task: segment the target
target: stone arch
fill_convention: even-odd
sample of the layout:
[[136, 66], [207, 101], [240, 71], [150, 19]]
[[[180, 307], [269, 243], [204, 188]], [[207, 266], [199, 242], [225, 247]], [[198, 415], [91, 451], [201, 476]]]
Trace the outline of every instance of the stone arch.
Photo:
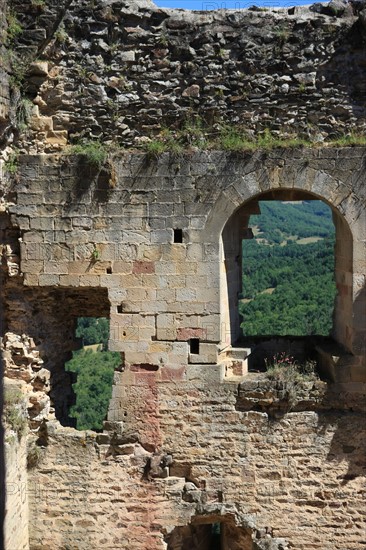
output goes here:
[[[223, 345], [233, 345], [240, 337], [240, 320], [238, 310], [238, 295], [241, 290], [241, 278], [242, 274], [241, 261], [241, 242], [251, 230], [248, 226], [250, 215], [258, 212], [258, 200], [303, 200], [320, 199], [322, 198], [308, 191], [282, 188], [260, 193], [237, 208], [224, 226], [221, 237], [220, 274], [221, 288], [220, 292], [221, 310], [221, 320]], [[344, 217], [327, 201], [332, 210], [336, 234], [335, 259], [335, 278], [338, 291], [335, 305], [332, 336], [348, 351], [352, 351], [352, 287], [353, 243], [352, 234]]]
[[[338, 292], [336, 300], [332, 337], [348, 352], [347, 363], [358, 369], [355, 380], [359, 377], [364, 378], [366, 329], [364, 315], [359, 312], [366, 309], [366, 300], [362, 298], [364, 294], [366, 265], [366, 251], [364, 237], [366, 233], [366, 210], [364, 202], [353, 193], [348, 183], [333, 175], [338, 173], [337, 167], [330, 172], [326, 159], [320, 163], [312, 158], [313, 154], [309, 151], [309, 161], [303, 152], [304, 159], [290, 157], [282, 162], [257, 152], [248, 160], [233, 159], [232, 171], [236, 174], [223, 183], [223, 188], [208, 217], [203, 233], [204, 242], [220, 243], [220, 303], [221, 331], [220, 350], [230, 347], [239, 335], [239, 316], [237, 310], [237, 295], [241, 279], [240, 248], [241, 236], [247, 227], [243, 222], [243, 218], [249, 219], [250, 212], [260, 198], [287, 200], [315, 199], [323, 201], [331, 207], [336, 231], [335, 260], [336, 264], [335, 273]], [[230, 240], [237, 244], [228, 254]]]

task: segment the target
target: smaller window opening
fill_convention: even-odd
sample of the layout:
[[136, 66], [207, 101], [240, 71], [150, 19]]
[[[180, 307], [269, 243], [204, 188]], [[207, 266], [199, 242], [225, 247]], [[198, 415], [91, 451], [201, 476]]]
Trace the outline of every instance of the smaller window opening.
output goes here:
[[174, 229], [174, 243], [183, 243], [183, 230], [181, 229]]
[[112, 267], [107, 267], [106, 270], [107, 275], [108, 274], [112, 274]]
[[190, 349], [190, 353], [193, 354], [199, 354], [199, 348], [200, 342], [198, 338], [193, 338], [189, 340]]
[[121, 305], [117, 305], [117, 313], [122, 314], [123, 312], [123, 304], [119, 304]]

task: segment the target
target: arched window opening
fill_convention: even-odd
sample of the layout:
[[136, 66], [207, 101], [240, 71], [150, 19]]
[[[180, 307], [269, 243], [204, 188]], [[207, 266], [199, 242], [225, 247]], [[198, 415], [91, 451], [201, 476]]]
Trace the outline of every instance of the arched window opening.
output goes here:
[[229, 219], [222, 232], [221, 289], [221, 342], [222, 350], [230, 348], [228, 354], [245, 360], [244, 354], [248, 356], [246, 368], [260, 369], [277, 354], [283, 352], [289, 353], [297, 360], [319, 357], [319, 348], [327, 349], [328, 355], [337, 355], [351, 351], [352, 315], [352, 237], [348, 226], [341, 214], [314, 194], [298, 190], [278, 189], [260, 194], [241, 206]]
[[308, 336], [312, 335], [329, 336], [332, 329], [332, 318], [336, 293], [334, 277], [334, 257], [335, 231], [330, 207], [321, 201], [259, 201], [260, 214], [251, 215], [249, 221], [252, 232], [251, 239], [242, 239], [242, 292], [239, 302], [239, 312], [242, 318], [241, 326], [244, 337], [255, 336]]

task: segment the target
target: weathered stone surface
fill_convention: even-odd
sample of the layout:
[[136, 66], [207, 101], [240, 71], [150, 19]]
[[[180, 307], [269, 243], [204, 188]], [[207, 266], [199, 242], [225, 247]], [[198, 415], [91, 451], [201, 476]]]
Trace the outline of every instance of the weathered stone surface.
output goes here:
[[[192, 548], [214, 523], [222, 523], [224, 541], [229, 550], [280, 549], [358, 550], [364, 541], [365, 347], [365, 148], [359, 147], [276, 148], [269, 151], [240, 152], [191, 150], [185, 154], [153, 156], [131, 151], [115, 153], [101, 170], [83, 157], [60, 155], [68, 142], [84, 137], [127, 146], [149, 143], [157, 132], [189, 123], [192, 112], [214, 130], [218, 123], [242, 124], [252, 136], [266, 128], [289, 136], [294, 132], [321, 143], [340, 133], [365, 129], [363, 6], [353, 3], [353, 12], [337, 0], [326, 6], [285, 10], [192, 13], [158, 8], [148, 1], [47, 2], [42, 9], [30, 1], [12, 0], [11, 5], [26, 30], [14, 40], [14, 49], [32, 62], [26, 90], [34, 105], [28, 131], [17, 138], [16, 119], [10, 114], [7, 76], [0, 91], [0, 121], [2, 165], [11, 158], [14, 139], [20, 149], [15, 174], [1, 174], [0, 214], [2, 331], [4, 358], [8, 376], [21, 382], [27, 397], [29, 426], [42, 452], [42, 461], [26, 475], [22, 448], [13, 460], [21, 483], [29, 481], [30, 549], [54, 548], [152, 550]], [[237, 300], [242, 236], [250, 236], [249, 215], [258, 210], [257, 198], [285, 200], [323, 199], [332, 207], [336, 229], [335, 276], [338, 290], [333, 329], [337, 347], [312, 343], [324, 381], [297, 386], [297, 403], [290, 409], [284, 387], [246, 372], [253, 350], [232, 348], [238, 329]], [[73, 381], [63, 367], [78, 345], [74, 335], [75, 319], [79, 316], [110, 317], [110, 348], [121, 352], [121, 362], [114, 375], [113, 395], [103, 433], [78, 432], [68, 425]], [[21, 523], [16, 549], [27, 548], [27, 503], [18, 492], [9, 499], [10, 534]], [[0, 28], [7, 3], [0, 0]], [[189, 144], [195, 130], [187, 130]]]
[[[141, 137], [151, 136], [166, 127], [192, 124], [192, 113], [211, 127], [217, 123], [244, 126], [249, 135], [267, 128], [285, 135], [296, 133], [314, 140], [324, 139], [365, 127], [365, 94], [363, 72], [365, 45], [362, 34], [362, 5], [352, 7], [341, 0], [334, 0], [327, 5], [289, 9], [225, 11], [206, 11], [196, 15], [191, 12], [157, 8], [150, 2], [139, 8], [121, 0], [107, 6], [100, 0], [92, 5], [88, 2], [48, 2], [34, 27], [34, 7], [30, 1], [11, 0], [22, 25], [28, 29], [17, 37], [16, 43], [20, 56], [26, 48], [33, 58], [32, 100], [40, 107], [41, 114], [52, 118], [54, 128], [44, 136], [38, 127], [28, 138], [38, 150], [53, 151], [63, 146], [68, 138], [88, 137], [131, 146], [141, 143]], [[36, 59], [41, 50], [42, 63]]]

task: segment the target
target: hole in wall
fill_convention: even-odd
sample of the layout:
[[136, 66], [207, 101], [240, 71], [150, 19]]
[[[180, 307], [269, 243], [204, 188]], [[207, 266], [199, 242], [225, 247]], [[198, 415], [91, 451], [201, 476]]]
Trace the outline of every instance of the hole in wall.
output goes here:
[[113, 267], [107, 267], [106, 269], [106, 273], [108, 274], [112, 274], [113, 273], [112, 268]]
[[121, 357], [119, 353], [108, 351], [109, 327], [109, 319], [97, 317], [79, 317], [76, 322], [75, 336], [80, 343], [80, 349], [74, 352], [71, 360], [66, 363], [65, 370], [70, 373], [74, 380], [73, 387], [75, 395], [75, 403], [70, 407], [69, 416], [74, 419], [76, 428], [80, 430], [92, 430], [97, 431], [102, 430], [112, 393], [113, 374], [119, 367], [121, 363]]
[[[70, 417], [70, 409], [75, 403], [75, 396], [72, 386], [76, 381], [75, 373], [65, 369], [65, 364], [72, 358], [73, 352], [81, 347], [82, 343], [75, 333], [77, 318], [82, 316], [89, 317], [109, 317], [110, 307], [107, 288], [79, 288], [25, 287], [20, 276], [6, 279], [2, 288], [6, 302], [6, 307], [3, 331], [7, 332], [16, 341], [27, 342], [39, 357], [42, 367], [39, 374], [39, 367], [35, 371], [35, 386], [39, 396], [29, 409], [30, 425], [35, 429], [43, 419], [55, 416], [63, 426], [74, 426], [77, 419]], [[41, 398], [42, 393], [51, 399]]]
[[193, 354], [199, 354], [200, 340], [197, 338], [191, 338], [189, 341], [190, 353]]
[[176, 243], [183, 243], [183, 230], [181, 229], [174, 229], [173, 236], [173, 242]]
[[123, 312], [123, 304], [119, 304], [121, 305], [117, 305], [117, 312], [118, 314], [122, 314]]
[[250, 215], [249, 222], [254, 238], [242, 240], [242, 290], [239, 302], [239, 312], [242, 318], [241, 328], [244, 336], [328, 336], [332, 329], [332, 318], [336, 293], [334, 277], [334, 259], [335, 231], [330, 207], [321, 201], [283, 201], [273, 200], [259, 202], [260, 213]]
[[253, 543], [252, 530], [242, 527], [237, 526], [234, 519], [230, 516], [221, 516], [219, 515], [194, 516], [190, 524], [176, 527], [165, 539], [167, 543], [167, 550], [253, 550], [255, 547]]
[[[328, 355], [345, 354], [352, 350], [352, 276], [353, 246], [352, 235], [347, 223], [340, 213], [314, 194], [302, 190], [281, 188], [263, 193], [239, 207], [228, 220], [222, 232], [223, 264], [221, 283], [223, 291], [221, 295], [221, 340], [223, 349], [228, 346], [247, 348], [252, 354], [247, 364], [254, 360], [253, 350], [257, 350], [266, 341], [266, 348], [274, 346], [267, 358], [271, 360], [274, 354], [300, 348], [311, 356], [318, 353], [319, 348], [331, 349]], [[270, 209], [276, 211], [274, 216], [265, 218], [264, 214]], [[286, 256], [295, 261], [292, 266], [285, 264]]]

